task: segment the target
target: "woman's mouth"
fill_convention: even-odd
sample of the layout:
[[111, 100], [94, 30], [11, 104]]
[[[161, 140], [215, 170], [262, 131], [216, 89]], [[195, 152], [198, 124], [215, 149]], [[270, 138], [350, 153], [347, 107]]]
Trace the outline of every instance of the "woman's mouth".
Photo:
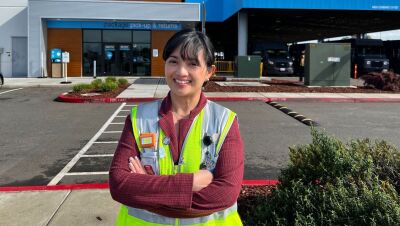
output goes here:
[[189, 80], [185, 80], [173, 79], [175, 82], [181, 85], [183, 85], [191, 83], [191, 81]]

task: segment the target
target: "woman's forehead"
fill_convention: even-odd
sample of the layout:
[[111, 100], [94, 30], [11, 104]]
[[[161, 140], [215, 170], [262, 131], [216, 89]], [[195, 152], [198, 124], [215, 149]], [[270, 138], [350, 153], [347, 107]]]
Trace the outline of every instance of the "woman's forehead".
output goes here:
[[204, 61], [204, 50], [202, 49], [196, 50], [192, 48], [186, 48], [183, 52], [182, 50], [182, 46], [178, 46], [171, 54], [171, 56], [173, 56], [177, 58], [180, 58], [184, 60], [195, 60]]

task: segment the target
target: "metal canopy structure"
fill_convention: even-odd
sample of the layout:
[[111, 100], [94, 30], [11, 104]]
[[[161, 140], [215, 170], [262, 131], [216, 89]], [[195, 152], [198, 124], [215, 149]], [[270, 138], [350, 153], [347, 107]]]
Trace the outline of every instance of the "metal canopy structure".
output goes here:
[[377, 11], [329, 10], [283, 10], [261, 9], [251, 9], [247, 10], [248, 16], [249, 36], [249, 40], [265, 40], [272, 41], [295, 42], [308, 40], [319, 39], [348, 35], [361, 34], [396, 29], [400, 29], [400, 20], [397, 19], [400, 15], [399, 11]]

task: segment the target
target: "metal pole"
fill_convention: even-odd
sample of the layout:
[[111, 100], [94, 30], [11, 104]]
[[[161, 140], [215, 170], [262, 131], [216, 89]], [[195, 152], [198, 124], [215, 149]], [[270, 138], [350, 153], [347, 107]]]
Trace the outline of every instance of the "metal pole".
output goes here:
[[67, 78], [67, 63], [64, 63], [65, 67], [65, 83], [68, 83]]
[[94, 60], [93, 63], [93, 78], [96, 78], [96, 60]]
[[202, 33], [205, 34], [206, 34], [205, 24], [206, 20], [206, 12], [205, 3], [203, 0], [202, 5]]

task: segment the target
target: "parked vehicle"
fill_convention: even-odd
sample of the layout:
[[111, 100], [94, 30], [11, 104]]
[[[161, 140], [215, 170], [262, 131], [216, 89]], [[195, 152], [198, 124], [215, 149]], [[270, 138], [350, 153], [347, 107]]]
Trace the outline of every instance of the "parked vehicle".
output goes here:
[[374, 72], [389, 71], [389, 60], [386, 56], [383, 41], [379, 39], [344, 39], [346, 40], [328, 41], [331, 43], [351, 43], [351, 76], [354, 78], [358, 78], [361, 76], [370, 72]]
[[272, 42], [257, 42], [252, 45], [251, 49], [253, 55], [260, 55], [262, 58], [263, 66], [263, 70], [262, 75], [264, 76], [269, 75], [267, 76], [274, 75], [293, 75], [293, 61], [288, 52], [288, 47], [286, 43]]
[[386, 55], [389, 59], [390, 70], [393, 70], [395, 73], [400, 74], [400, 40], [393, 40], [391, 41], [384, 41], [384, 45], [386, 53]]

